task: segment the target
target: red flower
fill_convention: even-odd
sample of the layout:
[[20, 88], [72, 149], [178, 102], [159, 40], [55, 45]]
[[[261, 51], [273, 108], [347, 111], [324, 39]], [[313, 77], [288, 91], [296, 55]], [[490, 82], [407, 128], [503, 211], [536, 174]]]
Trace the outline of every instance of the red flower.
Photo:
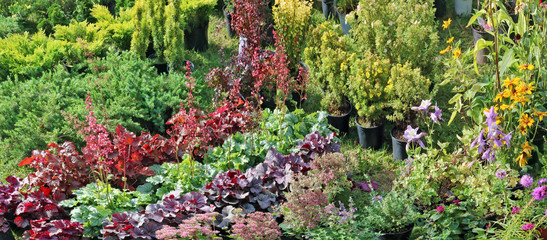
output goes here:
[[444, 206], [443, 205], [439, 205], [436, 210], [437, 213], [441, 213], [444, 212]]
[[459, 205], [459, 202], [462, 200], [457, 199], [452, 202], [456, 205]]

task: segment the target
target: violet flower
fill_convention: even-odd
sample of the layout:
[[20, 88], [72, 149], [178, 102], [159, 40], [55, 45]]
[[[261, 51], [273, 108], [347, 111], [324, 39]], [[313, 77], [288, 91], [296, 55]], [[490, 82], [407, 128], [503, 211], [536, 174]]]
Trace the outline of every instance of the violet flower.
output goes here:
[[[494, 107], [491, 107], [490, 109], [483, 112], [486, 117], [486, 121], [483, 123], [487, 124], [487, 128], [482, 129], [479, 135], [471, 144], [471, 149], [478, 144], [478, 152], [481, 156], [482, 159], [491, 162], [496, 160], [495, 156], [498, 149], [506, 145], [509, 149], [512, 136], [512, 131], [507, 134], [502, 132], [496, 122], [497, 114]], [[487, 133], [485, 137], [485, 132]]]
[[439, 124], [439, 120], [444, 121], [444, 119], [442, 119], [442, 112], [438, 107], [436, 103], [435, 108], [435, 112], [430, 113], [430, 117], [431, 119], [434, 123]]
[[418, 133], [419, 128], [418, 127], [414, 129], [409, 124], [407, 127], [407, 130], [405, 130], [403, 137], [408, 140], [407, 141], [406, 149], [408, 152], [410, 145], [410, 143], [415, 142], [413, 143], [418, 143], [421, 147], [425, 149], [425, 145], [424, 144], [420, 138], [427, 135], [428, 134], [424, 132]]
[[411, 107], [412, 110], [417, 111], [424, 111], [422, 112], [427, 113], [429, 108], [431, 105], [431, 99], [429, 100], [422, 100], [420, 106], [415, 107]]
[[530, 187], [533, 183], [534, 182], [532, 177], [528, 175], [524, 175], [521, 177], [520, 184], [525, 187]]
[[525, 231], [531, 230], [535, 228], [535, 225], [532, 223], [527, 223], [529, 224], [525, 224], [520, 228]]
[[543, 200], [547, 195], [547, 186], [538, 186], [540, 187], [536, 187], [531, 194], [537, 202], [538, 201]]
[[538, 185], [541, 185], [545, 183], [546, 181], [547, 183], [547, 179], [545, 178], [541, 178], [543, 179], [538, 180]]

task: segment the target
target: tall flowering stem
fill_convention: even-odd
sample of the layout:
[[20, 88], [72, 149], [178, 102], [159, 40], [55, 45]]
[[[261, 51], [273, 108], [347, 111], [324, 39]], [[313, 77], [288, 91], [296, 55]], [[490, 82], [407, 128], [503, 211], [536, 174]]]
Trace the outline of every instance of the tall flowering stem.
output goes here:
[[512, 132], [506, 134], [502, 132], [497, 122], [498, 120], [498, 114], [497, 114], [494, 106], [489, 109], [483, 112], [487, 118], [484, 123], [488, 126], [483, 129], [479, 135], [471, 144], [471, 148], [478, 146], [478, 152], [483, 160], [488, 160], [486, 161], [492, 162], [496, 160], [495, 156], [497, 151], [505, 145], [509, 148], [512, 136]]

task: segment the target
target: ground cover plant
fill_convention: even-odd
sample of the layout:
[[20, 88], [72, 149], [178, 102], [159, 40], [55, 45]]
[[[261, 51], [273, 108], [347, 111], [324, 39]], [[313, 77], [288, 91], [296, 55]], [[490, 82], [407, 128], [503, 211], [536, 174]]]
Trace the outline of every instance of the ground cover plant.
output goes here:
[[[545, 71], [544, 50], [546, 4], [539, 0], [474, 2], [473, 16], [456, 16], [451, 10], [439, 15], [443, 3], [448, 11], [456, 5], [453, 1], [343, 1], [335, 8], [344, 12], [351, 30], [345, 35], [337, 19], [326, 19], [315, 2], [304, 0], [255, 1], [247, 0], [224, 1], [232, 19], [213, 9], [214, 1], [116, 1], [37, 1], [0, 1], [0, 66], [0, 238], [14, 234], [16, 239], [378, 239], [401, 233], [404, 239], [537, 239], [547, 225], [545, 132]], [[364, 149], [357, 138], [357, 126], [385, 125], [380, 149]], [[192, 31], [203, 26], [194, 20], [208, 21], [208, 49], [201, 52], [186, 49]], [[351, 110], [348, 133], [341, 133], [331, 126], [334, 116]], [[395, 161], [392, 150], [399, 143], [407, 157]], [[483, 38], [472, 42], [473, 30], [483, 30]], [[235, 37], [226, 36], [226, 23], [234, 29]], [[392, 140], [391, 128], [399, 131]], [[477, 61], [484, 52], [486, 62]]]

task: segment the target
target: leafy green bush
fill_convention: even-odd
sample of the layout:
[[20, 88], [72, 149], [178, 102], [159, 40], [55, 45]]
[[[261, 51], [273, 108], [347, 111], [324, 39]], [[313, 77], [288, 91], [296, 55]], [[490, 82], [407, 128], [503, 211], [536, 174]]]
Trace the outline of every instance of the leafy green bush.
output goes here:
[[95, 183], [91, 183], [73, 192], [77, 197], [60, 202], [58, 205], [71, 209], [70, 214], [72, 221], [83, 223], [84, 231], [84, 236], [89, 237], [97, 237], [101, 236], [100, 231], [102, 227], [103, 220], [110, 217], [114, 213], [118, 213], [126, 211], [133, 211], [137, 210], [139, 206], [145, 206], [152, 203], [152, 197], [148, 194], [135, 191], [123, 191], [112, 187], [108, 185], [100, 187]]
[[175, 190], [181, 190], [184, 192], [189, 192], [193, 191], [197, 192], [206, 184], [212, 181], [213, 179], [219, 171], [211, 166], [192, 161], [187, 154], [184, 158], [185, 160], [177, 164], [173, 163], [165, 163], [161, 165], [157, 165], [150, 167], [157, 175], [146, 178], [146, 183], [137, 188], [138, 191], [151, 194], [155, 199], [156, 201], [162, 199], [163, 195]]
[[321, 112], [313, 113], [308, 115], [301, 110], [296, 110], [285, 115], [279, 110], [272, 112], [268, 109], [264, 109], [262, 119], [259, 124], [258, 131], [245, 133], [246, 134], [237, 133], [233, 135], [220, 146], [207, 153], [205, 161], [221, 170], [235, 169], [244, 170], [249, 167], [252, 167], [263, 161], [269, 149], [273, 148], [281, 154], [286, 154], [297, 151], [295, 147], [298, 140], [304, 139], [307, 134], [315, 131], [319, 131], [324, 136], [332, 132], [328, 129], [327, 116], [326, 112]]
[[[93, 74], [81, 75], [74, 73], [68, 74], [63, 67], [59, 66], [53, 71], [46, 73], [41, 78], [33, 78], [27, 81], [8, 80], [0, 83], [0, 160], [7, 162], [17, 162], [29, 155], [31, 151], [38, 148], [46, 150], [46, 144], [53, 142], [73, 141], [80, 147], [82, 140], [74, 128], [83, 121], [86, 114], [84, 102], [88, 90], [98, 106], [96, 114], [112, 130], [119, 123], [130, 131], [137, 133], [149, 130], [152, 134], [165, 132], [165, 123], [172, 115], [178, 111], [180, 101], [186, 98], [186, 87], [184, 83], [184, 74], [174, 74], [158, 76], [153, 68], [148, 66], [148, 62], [140, 60], [133, 54], [126, 52], [119, 54], [110, 51], [105, 59], [97, 60], [88, 67]], [[195, 94], [202, 106], [207, 106], [211, 95], [204, 81], [198, 80], [195, 89]]]
[[1, 15], [0, 16], [0, 38], [3, 38], [12, 33], [17, 33], [21, 31], [21, 27], [19, 24], [19, 19], [16, 17], [5, 17]]

